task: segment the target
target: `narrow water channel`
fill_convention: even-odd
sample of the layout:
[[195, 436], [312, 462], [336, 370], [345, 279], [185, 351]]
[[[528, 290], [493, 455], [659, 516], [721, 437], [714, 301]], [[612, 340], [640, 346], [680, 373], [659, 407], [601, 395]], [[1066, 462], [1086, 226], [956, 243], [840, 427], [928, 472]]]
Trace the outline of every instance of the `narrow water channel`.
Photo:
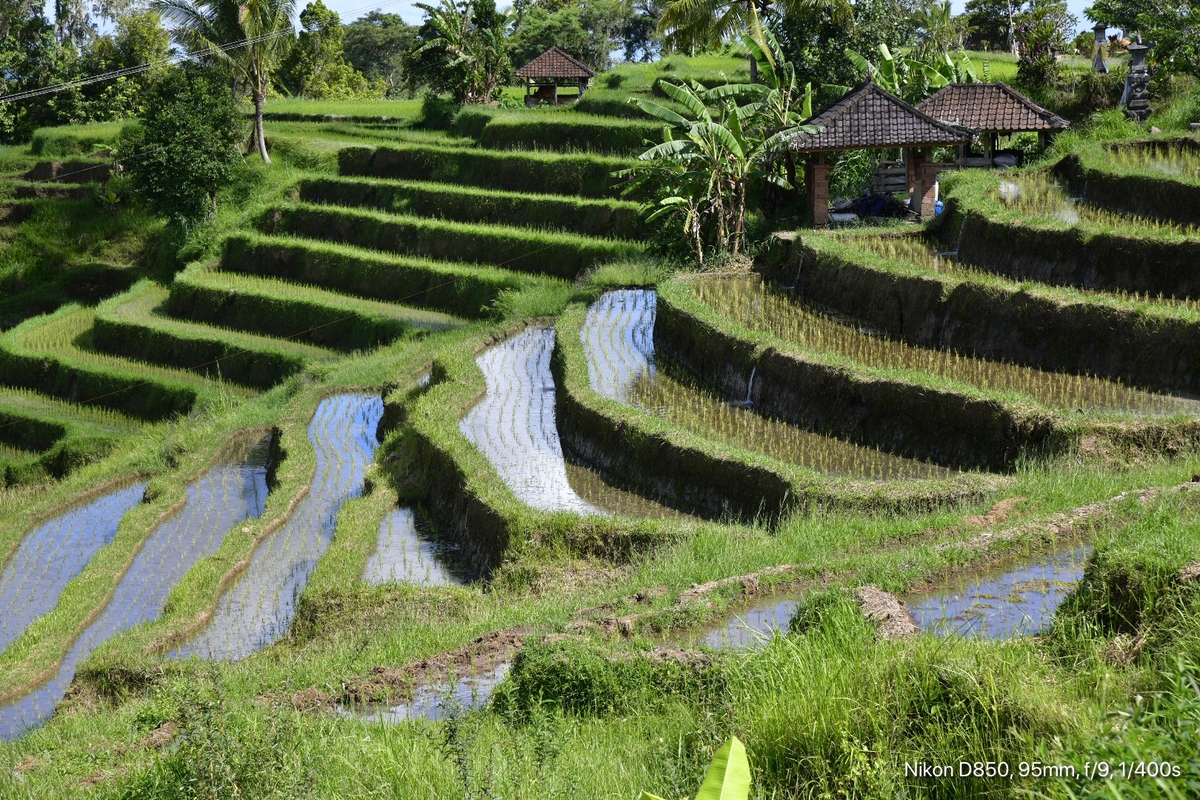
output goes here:
[[340, 506], [362, 492], [364, 471], [377, 448], [376, 429], [384, 411], [381, 396], [364, 394], [343, 394], [324, 399], [318, 406], [307, 432], [316, 452], [315, 476], [308, 492], [285, 523], [262, 541], [254, 552], [247, 570], [221, 598], [211, 622], [198, 636], [171, 654], [175, 657], [197, 656], [212, 660], [238, 660], [248, 656], [286, 633], [294, 616], [297, 602], [318, 562], [331, 543]]
[[111, 492], [68, 511], [42, 524], [27, 535], [0, 574], [0, 652], [6, 649], [36, 620], [54, 608], [62, 591], [72, 578], [79, 574], [97, 553], [115, 537], [119, 524], [124, 515], [142, 500], [146, 483], [136, 483]]
[[269, 439], [264, 439], [251, 448], [241, 447], [239, 462], [217, 464], [188, 487], [184, 509], [152, 531], [99, 617], [81, 634], [65, 657], [56, 675], [47, 683], [17, 701], [0, 708], [0, 739], [11, 739], [48, 718], [72, 681], [76, 668], [97, 646], [128, 629], [161, 616], [171, 590], [196, 562], [216, 551], [231, 528], [247, 519], [261, 516], [268, 492], [266, 480]]
[[413, 698], [407, 702], [389, 707], [379, 706], [343, 711], [344, 715], [371, 722], [397, 723], [412, 720], [439, 720], [481, 709], [487, 704], [494, 690], [505, 678], [511, 667], [511, 663], [503, 663], [488, 671], [459, 677], [454, 680], [421, 686], [415, 690]]
[[763, 598], [749, 607], [740, 609], [730, 614], [719, 624], [703, 629], [689, 638], [689, 644], [706, 646], [713, 649], [732, 649], [736, 650], [757, 649], [764, 646], [774, 637], [788, 632], [791, 620], [799, 606], [799, 595], [789, 594]]
[[390, 512], [381, 523], [377, 548], [367, 561], [363, 577], [364, 582], [375, 586], [390, 583], [406, 583], [429, 586], [466, 583], [470, 578], [464, 571], [456, 568], [458, 547], [439, 541], [422, 527], [413, 509], [399, 508]]

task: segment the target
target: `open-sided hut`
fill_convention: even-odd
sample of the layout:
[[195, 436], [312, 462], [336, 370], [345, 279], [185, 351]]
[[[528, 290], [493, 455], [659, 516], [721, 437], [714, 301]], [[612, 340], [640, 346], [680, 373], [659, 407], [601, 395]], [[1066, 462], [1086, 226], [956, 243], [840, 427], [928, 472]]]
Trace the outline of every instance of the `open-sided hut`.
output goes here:
[[1047, 144], [1050, 136], [1069, 127], [1069, 122], [1003, 83], [949, 84], [916, 106], [920, 111], [942, 122], [961, 126], [975, 130], [980, 138], [984, 151], [983, 159], [970, 159], [964, 151], [959, 153], [959, 163], [964, 166], [991, 166], [998, 137], [1019, 132], [1036, 132], [1043, 147]]
[[[525, 102], [527, 107], [537, 105], [542, 102], [556, 106], [563, 102], [570, 102], [582, 95], [587, 88], [590, 80], [596, 74], [589, 67], [556, 46], [552, 47], [516, 71], [516, 75], [525, 81], [527, 88]], [[578, 86], [578, 93], [560, 97], [558, 89], [562, 86]]]
[[805, 177], [815, 225], [822, 226], [829, 222], [828, 172], [830, 167], [826, 154], [832, 152], [867, 149], [876, 150], [905, 149], [910, 208], [924, 217], [933, 216], [937, 197], [937, 170], [930, 157], [932, 147], [970, 144], [973, 135], [971, 130], [936, 120], [869, 80], [844, 96], [836, 103], [808, 122], [821, 128], [817, 133], [799, 133], [791, 138], [789, 145], [793, 152], [808, 154]]

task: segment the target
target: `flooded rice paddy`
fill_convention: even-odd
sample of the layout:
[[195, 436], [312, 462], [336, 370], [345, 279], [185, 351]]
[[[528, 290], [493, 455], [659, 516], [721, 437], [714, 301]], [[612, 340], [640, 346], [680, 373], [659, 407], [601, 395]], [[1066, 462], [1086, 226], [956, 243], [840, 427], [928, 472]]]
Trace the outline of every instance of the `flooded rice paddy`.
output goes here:
[[437, 541], [420, 522], [412, 509], [398, 508], [390, 512], [381, 523], [377, 548], [367, 561], [363, 577], [364, 582], [373, 585], [392, 583], [407, 583], [419, 585], [441, 585], [466, 583], [471, 577], [456, 566], [458, 546]]
[[1194, 228], [1160, 220], [1127, 215], [1088, 205], [1085, 198], [1071, 196], [1051, 175], [1039, 172], [1011, 174], [1001, 179], [995, 197], [1008, 207], [1020, 211], [1025, 215], [1074, 225], [1085, 224], [1126, 229], [1133, 227], [1157, 231], [1168, 231], [1184, 235], [1196, 233]]
[[871, 333], [807, 309], [779, 292], [773, 291], [757, 277], [694, 280], [692, 290], [700, 300], [724, 316], [755, 330], [766, 332], [806, 348], [850, 359], [872, 368], [914, 370], [988, 390], [1026, 395], [1047, 408], [1075, 410], [1079, 408], [1147, 414], [1200, 414], [1200, 401], [1141, 391], [1113, 381], [1065, 373], [1049, 372], [1029, 367], [966, 356], [953, 351], [919, 347]]
[[247, 570], [221, 598], [211, 622], [197, 637], [171, 654], [177, 657], [197, 656], [213, 660], [239, 660], [282, 637], [290, 625], [299, 598], [317, 564], [332, 540], [337, 514], [344, 502], [361, 494], [364, 470], [377, 448], [376, 430], [383, 413], [383, 402], [379, 395], [341, 394], [321, 401], [307, 431], [316, 452], [316, 471], [308, 494], [302, 499], [286, 522], [263, 540], [255, 550]]
[[42, 524], [27, 535], [0, 574], [0, 651], [5, 650], [36, 620], [54, 608], [62, 591], [73, 577], [79, 574], [102, 548], [113, 540], [122, 517], [142, 500], [146, 484], [136, 483], [102, 496], [68, 511]]
[[494, 690], [507, 675], [511, 667], [511, 663], [503, 663], [490, 670], [458, 677], [453, 680], [417, 687], [412, 699], [405, 703], [389, 707], [364, 707], [353, 711], [343, 710], [344, 715], [371, 722], [397, 723], [412, 720], [439, 720], [457, 716], [467, 712], [481, 709], [486, 705]]
[[555, 421], [555, 386], [549, 363], [555, 342], [553, 327], [530, 327], [485, 350], [476, 360], [486, 378], [487, 394], [460, 420], [460, 432], [484, 454], [508, 487], [524, 503], [542, 511], [566, 511], [584, 515], [631, 514], [646, 516], [677, 516], [675, 512], [604, 482], [599, 476], [579, 466], [568, 469]]
[[792, 618], [799, 607], [799, 597], [794, 595], [763, 598], [753, 605], [735, 612], [718, 625], [705, 629], [689, 639], [689, 644], [693, 646], [701, 645], [714, 649], [732, 649], [736, 650], [755, 649], [765, 646], [773, 637], [787, 632]]
[[740, 404], [731, 404], [662, 373], [655, 367], [653, 341], [656, 294], [653, 290], [622, 290], [606, 293], [590, 306], [581, 334], [593, 389], [603, 396], [629, 404], [698, 435], [736, 447], [757, 451], [777, 459], [832, 474], [878, 480], [898, 478], [935, 478], [951, 474], [946, 468], [892, 455], [835, 438], [819, 435], [758, 414]]
[[257, 518], [262, 514], [267, 495], [267, 439], [250, 448], [255, 442], [246, 442], [226, 454], [228, 460], [211, 468], [206, 474], [187, 487], [187, 500], [182, 510], [152, 531], [103, 611], [72, 646], [53, 679], [30, 694], [0, 709], [0, 739], [11, 738], [49, 718], [73, 679], [77, 665], [99, 645], [122, 632], [161, 616], [172, 588], [196, 562], [216, 551], [231, 528], [248, 518]]
[[1107, 155], [1110, 162], [1113, 166], [1120, 168], [1146, 170], [1161, 172], [1169, 175], [1194, 179], [1200, 179], [1200, 148], [1177, 145], [1170, 145], [1166, 147], [1140, 147], [1120, 146], [1109, 148]]
[[941, 635], [954, 635], [998, 640], [1041, 632], [1049, 627], [1059, 606], [1081, 578], [1092, 547], [1081, 546], [1025, 560], [1018, 565], [993, 570], [984, 575], [956, 579], [904, 598], [919, 628]]

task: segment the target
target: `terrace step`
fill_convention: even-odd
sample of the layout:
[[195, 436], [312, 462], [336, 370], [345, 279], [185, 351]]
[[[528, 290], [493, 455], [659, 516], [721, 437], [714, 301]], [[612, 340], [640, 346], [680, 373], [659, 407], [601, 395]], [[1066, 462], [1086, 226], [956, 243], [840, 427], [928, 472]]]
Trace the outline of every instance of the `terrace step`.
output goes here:
[[0, 485], [22, 483], [49, 477], [61, 477], [80, 465], [102, 456], [108, 452], [120, 436], [130, 434], [139, 427], [138, 423], [114, 412], [75, 405], [32, 392], [0, 388]]
[[259, 225], [265, 232], [313, 236], [329, 241], [405, 255], [417, 255], [442, 260], [473, 262], [568, 279], [573, 279], [586, 270], [604, 262], [634, 257], [643, 252], [641, 246], [632, 242], [581, 236], [576, 234], [543, 232], [507, 226], [460, 223], [328, 206], [302, 204], [298, 206], [272, 209], [260, 218]]
[[277, 337], [345, 351], [371, 348], [410, 334], [458, 327], [466, 323], [452, 315], [390, 303], [362, 299], [280, 280], [226, 272], [192, 271], [177, 275], [171, 286], [167, 310], [173, 318]]
[[568, 231], [583, 235], [622, 239], [634, 239], [644, 236], [646, 229], [640, 217], [640, 206], [634, 202], [575, 198], [556, 195], [488, 190], [445, 183], [340, 177], [336, 178], [314, 178], [301, 182], [298, 190], [299, 200], [312, 203], [372, 208], [391, 213], [406, 213], [467, 223], [485, 223]]
[[619, 193], [618, 182], [613, 173], [634, 165], [634, 161], [607, 156], [490, 150], [413, 144], [381, 146], [376, 148], [356, 147], [343, 149], [338, 156], [339, 174], [453, 183], [511, 191], [597, 197], [616, 197]]
[[257, 234], [239, 234], [225, 239], [221, 265], [223, 271], [270, 277], [364, 298], [401, 303], [444, 312], [467, 318], [479, 318], [487, 315], [487, 309], [506, 293], [528, 287], [539, 279], [505, 270], [398, 256], [342, 245], [290, 237], [274, 237]]
[[218, 384], [184, 370], [146, 364], [96, 351], [91, 345], [95, 311], [77, 306], [64, 306], [54, 313], [30, 319], [0, 336], [0, 384], [33, 390], [74, 403], [111, 409], [139, 419], [157, 420], [188, 413], [198, 398], [222, 391], [245, 397], [250, 392], [235, 386]]
[[96, 310], [92, 341], [97, 350], [152, 364], [167, 365], [185, 364], [188, 370], [211, 378], [228, 380], [252, 388], [267, 389], [314, 362], [331, 360], [339, 356], [332, 351], [286, 340], [248, 334], [170, 318], [164, 315], [170, 290], [145, 280], [126, 293], [102, 303]]

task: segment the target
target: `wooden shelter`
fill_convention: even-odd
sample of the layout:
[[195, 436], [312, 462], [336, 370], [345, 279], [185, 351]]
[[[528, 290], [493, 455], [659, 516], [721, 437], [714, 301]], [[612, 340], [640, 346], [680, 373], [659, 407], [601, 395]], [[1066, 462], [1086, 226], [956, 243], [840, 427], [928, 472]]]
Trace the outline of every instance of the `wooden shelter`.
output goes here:
[[868, 80], [848, 93], [832, 106], [813, 118], [807, 123], [821, 127], [817, 133], [800, 133], [791, 138], [789, 145], [793, 152], [809, 154], [805, 177], [815, 226], [827, 225], [829, 219], [828, 172], [830, 166], [825, 154], [829, 152], [869, 149], [874, 150], [901, 149], [905, 151], [907, 183], [911, 209], [926, 218], [934, 215], [937, 196], [937, 171], [930, 152], [933, 147], [969, 144], [974, 136], [971, 130], [934, 119], [901, 99]]
[[1005, 84], [998, 83], [950, 84], [919, 104], [918, 110], [942, 122], [975, 130], [981, 139], [984, 150], [983, 158], [972, 159], [963, 147], [959, 154], [958, 165], [963, 166], [992, 166], [998, 137], [1019, 132], [1037, 132], [1042, 147], [1046, 146], [1051, 136], [1069, 127], [1070, 123], [1060, 116], [1044, 108]]
[[[525, 81], [527, 88], [525, 102], [527, 107], [537, 105], [542, 102], [556, 106], [563, 102], [571, 102], [583, 94], [595, 73], [586, 65], [556, 46], [553, 46], [536, 58], [516, 71], [516, 75]], [[559, 96], [559, 87], [564, 86], [578, 86], [578, 95]]]

